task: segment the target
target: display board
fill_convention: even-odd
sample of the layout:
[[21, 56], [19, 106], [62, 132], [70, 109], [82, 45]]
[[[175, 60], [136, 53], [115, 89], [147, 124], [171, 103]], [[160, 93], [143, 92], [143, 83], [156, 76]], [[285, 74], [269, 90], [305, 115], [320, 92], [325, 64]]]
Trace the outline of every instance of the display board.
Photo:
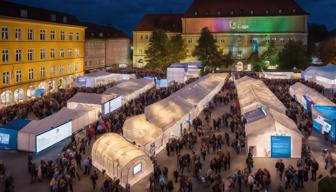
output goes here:
[[139, 173], [140, 171], [141, 173], [142, 168], [142, 164], [140, 163], [138, 164], [136, 164], [133, 168], [133, 175], [135, 175]]
[[156, 87], [159, 88], [164, 88], [168, 87], [168, 80], [166, 79], [157, 79], [156, 82]]
[[9, 145], [10, 139], [10, 135], [9, 134], [1, 133], [0, 134], [0, 146], [3, 145]]
[[[274, 158], [290, 158], [291, 156], [291, 137], [289, 136], [271, 136], [271, 157]], [[299, 147], [301, 147], [300, 145]]]
[[42, 151], [55, 144], [71, 136], [72, 134], [72, 121], [70, 121], [66, 123], [36, 136], [36, 151], [37, 153]]

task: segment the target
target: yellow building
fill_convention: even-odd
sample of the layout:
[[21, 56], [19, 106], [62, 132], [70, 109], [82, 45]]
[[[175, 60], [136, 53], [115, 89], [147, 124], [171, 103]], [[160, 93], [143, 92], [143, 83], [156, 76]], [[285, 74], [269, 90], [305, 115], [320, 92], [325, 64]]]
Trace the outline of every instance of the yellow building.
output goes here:
[[85, 27], [77, 25], [78, 21], [74, 16], [58, 12], [51, 11], [18, 4], [0, 1], [0, 30], [1, 34], [0, 39], [0, 105], [8, 105], [24, 101], [49, 92], [55, 91], [61, 88], [68, 88], [74, 85], [76, 77], [83, 74], [84, 52]]

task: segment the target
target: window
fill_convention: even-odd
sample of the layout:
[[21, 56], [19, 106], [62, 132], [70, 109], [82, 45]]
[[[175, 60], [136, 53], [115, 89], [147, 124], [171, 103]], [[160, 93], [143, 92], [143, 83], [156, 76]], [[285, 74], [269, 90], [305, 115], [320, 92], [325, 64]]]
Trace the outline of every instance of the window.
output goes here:
[[198, 12], [196, 10], [194, 13], [195, 16], [198, 16]]
[[75, 56], [78, 57], [79, 57], [80, 53], [79, 55], [79, 49], [77, 47], [75, 50]]
[[221, 39], [221, 43], [225, 43], [225, 40], [223, 39]]
[[282, 9], [280, 9], [278, 10], [279, 14], [282, 14]]
[[8, 63], [9, 59], [9, 51], [7, 49], [3, 49], [5, 50], [2, 50], [2, 63]]
[[68, 57], [72, 57], [72, 49], [68, 49]]
[[50, 56], [53, 60], [55, 57], [55, 49], [52, 48], [50, 51]]
[[192, 39], [188, 39], [188, 43], [192, 43]]
[[33, 29], [28, 29], [28, 40], [33, 40], [34, 38], [34, 33]]
[[60, 49], [60, 57], [64, 58], [64, 49], [62, 49], [64, 48]]
[[16, 29], [15, 38], [17, 40], [21, 40], [21, 29], [19, 28]]
[[64, 65], [60, 65], [60, 74], [63, 75], [64, 73]]
[[55, 30], [51, 30], [50, 33], [50, 38], [51, 40], [55, 40], [56, 33]]
[[78, 72], [78, 63], [75, 63], [75, 72]]
[[20, 16], [26, 18], [28, 17], [28, 11], [25, 9], [21, 9], [20, 12]]
[[266, 14], [269, 14], [269, 10], [266, 10]]
[[55, 75], [55, 66], [51, 66], [50, 71], [50, 75], [53, 76]]
[[10, 73], [8, 72], [3, 72], [2, 75], [2, 83], [3, 85], [7, 85], [10, 84]]
[[141, 34], [140, 39], [143, 40], [143, 35], [142, 36]]
[[46, 49], [45, 48], [41, 48], [40, 51], [40, 59], [45, 59], [46, 57]]
[[69, 40], [73, 40], [73, 32], [70, 32], [69, 35]]
[[67, 23], [67, 17], [65, 16], [63, 16], [63, 23]]
[[150, 37], [147, 35], [145, 35], [145, 39], [148, 39]]
[[234, 13], [233, 9], [230, 13], [232, 16]]
[[68, 64], [68, 73], [72, 73], [72, 64]]
[[21, 61], [22, 56], [21, 58], [22, 50], [16, 50], [16, 62], [21, 62]]
[[34, 56], [34, 54], [33, 49], [28, 49], [28, 61], [32, 61]]
[[41, 78], [45, 78], [45, 67], [41, 67], [40, 70], [40, 74]]
[[9, 35], [8, 32], [8, 27], [4, 26], [2, 28], [2, 40], [8, 40]]
[[29, 80], [33, 80], [34, 78], [34, 69], [29, 69], [28, 72], [28, 78]]
[[63, 31], [61, 31], [61, 40], [65, 40], [65, 32]]
[[254, 14], [254, 10], [251, 10], [250, 13], [252, 16]]
[[16, 76], [15, 76], [17, 84], [18, 83], [22, 81], [22, 75], [21, 70], [17, 70], [16, 72]]
[[76, 40], [79, 41], [80, 39], [80, 35], [77, 31], [76, 36]]
[[221, 11], [217, 11], [217, 15], [220, 16], [221, 15]]
[[55, 21], [54, 22], [56, 21], [56, 16], [57, 15], [53, 14], [51, 16], [51, 21]]
[[46, 36], [46, 33], [44, 29], [43, 29], [41, 30], [40, 31], [40, 40], [45, 40]]

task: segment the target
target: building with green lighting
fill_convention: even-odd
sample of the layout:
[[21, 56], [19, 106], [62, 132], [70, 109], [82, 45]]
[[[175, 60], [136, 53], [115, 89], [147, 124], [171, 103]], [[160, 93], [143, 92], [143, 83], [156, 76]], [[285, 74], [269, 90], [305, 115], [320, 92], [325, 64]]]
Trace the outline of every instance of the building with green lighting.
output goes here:
[[194, 0], [192, 4], [184, 14], [151, 14], [145, 15], [133, 32], [133, 65], [136, 67], [142, 67], [146, 65], [145, 52], [149, 45], [149, 40], [151, 33], [154, 29], [162, 29], [166, 31], [169, 37], [181, 33], [187, 44], [188, 50], [188, 56], [186, 61], [195, 61], [196, 59], [191, 55], [194, 49], [200, 36], [201, 30], [207, 26], [217, 40], [218, 45], [223, 51], [225, 55], [231, 53], [234, 59], [239, 63], [246, 63], [246, 60], [254, 53], [260, 54], [264, 52], [272, 41], [276, 47], [280, 49], [290, 40], [301, 41], [306, 45], [308, 36], [307, 27], [308, 13], [303, 10], [294, 0], [201, 0]]

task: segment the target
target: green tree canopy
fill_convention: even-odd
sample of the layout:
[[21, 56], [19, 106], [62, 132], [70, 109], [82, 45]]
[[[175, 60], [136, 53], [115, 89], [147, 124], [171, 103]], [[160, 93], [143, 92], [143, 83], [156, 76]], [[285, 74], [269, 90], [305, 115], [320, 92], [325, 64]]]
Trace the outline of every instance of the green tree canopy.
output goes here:
[[305, 69], [308, 65], [308, 59], [306, 50], [306, 46], [300, 41], [295, 41], [289, 40], [279, 54], [279, 68], [282, 69], [286, 70], [290, 70], [294, 68], [301, 69]]
[[265, 64], [265, 61], [269, 61], [270, 63], [270, 65], [277, 65], [279, 61], [279, 57], [278, 53], [279, 54], [278, 50], [275, 45], [275, 42], [274, 41], [270, 41], [270, 43], [268, 43], [266, 51], [261, 55], [261, 60], [263, 60]]
[[173, 63], [177, 63], [186, 58], [187, 56], [187, 46], [184, 40], [181, 35], [176, 35], [172, 37], [171, 38], [169, 42], [169, 50], [168, 52], [170, 56], [169, 57], [169, 64]]
[[267, 67], [264, 60], [261, 59], [257, 53], [256, 54], [252, 54], [248, 59], [248, 63], [252, 65], [252, 70], [255, 71], [259, 72], [264, 70], [268, 68]]
[[332, 38], [331, 38], [322, 43], [320, 49], [320, 59], [325, 63], [329, 63], [336, 64], [336, 37]]

